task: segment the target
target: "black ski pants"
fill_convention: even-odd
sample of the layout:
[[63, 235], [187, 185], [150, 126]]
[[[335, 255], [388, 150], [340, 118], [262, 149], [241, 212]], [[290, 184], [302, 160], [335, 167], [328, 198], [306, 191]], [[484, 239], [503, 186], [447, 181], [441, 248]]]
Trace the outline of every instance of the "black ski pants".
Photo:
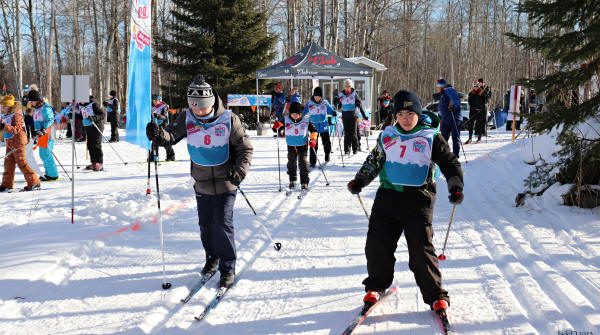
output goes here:
[[431, 191], [414, 188], [407, 189], [403, 192], [380, 188], [377, 192], [371, 214], [365, 250], [367, 261], [368, 276], [363, 282], [366, 291], [371, 290], [383, 291], [391, 285], [394, 277], [395, 253], [400, 236], [404, 233], [407, 243], [409, 255], [409, 268], [413, 273], [425, 303], [429, 305], [439, 298], [449, 301], [448, 292], [442, 288], [442, 277], [438, 265], [438, 261], [432, 241], [433, 237], [432, 221], [435, 198], [435, 192], [434, 187], [430, 185]]
[[87, 138], [87, 148], [90, 155], [90, 159], [91, 163], [103, 163], [102, 136], [101, 131], [103, 131], [103, 124], [98, 127], [101, 130], [98, 130], [92, 123], [92, 125], [84, 127]]
[[107, 117], [109, 122], [110, 122], [111, 128], [111, 134], [110, 141], [119, 141], [118, 124], [118, 113], [117, 111], [113, 111], [108, 113]]
[[[331, 150], [331, 141], [329, 132], [327, 130], [322, 133], [318, 134], [318, 137], [322, 137], [321, 138], [325, 153], [325, 161], [329, 161]], [[318, 151], [318, 138], [317, 139], [317, 144], [313, 150], [309, 148], [310, 152], [309, 156], [310, 158], [310, 164], [311, 166], [315, 166], [317, 162], [317, 158], [316, 154]]]
[[355, 154], [358, 150], [357, 125], [357, 120], [354, 111], [350, 112], [342, 112], [342, 120], [344, 128], [344, 152], [349, 153], [351, 148]]
[[485, 109], [479, 109], [471, 108], [469, 114], [469, 118], [467, 122], [467, 127], [469, 135], [470, 139], [475, 131], [475, 135], [481, 136], [485, 134], [486, 126], [486, 117], [487, 113]]
[[234, 236], [233, 215], [233, 209], [235, 202], [237, 190], [215, 195], [209, 195], [196, 193], [197, 207], [199, 222], [201, 239], [207, 260], [219, 259], [219, 271], [222, 273], [235, 272], [236, 252]]
[[297, 171], [299, 167], [300, 173], [300, 184], [309, 184], [308, 157], [308, 145], [304, 146], [288, 146], [288, 154], [287, 173], [289, 177], [290, 182], [295, 182], [297, 179]]

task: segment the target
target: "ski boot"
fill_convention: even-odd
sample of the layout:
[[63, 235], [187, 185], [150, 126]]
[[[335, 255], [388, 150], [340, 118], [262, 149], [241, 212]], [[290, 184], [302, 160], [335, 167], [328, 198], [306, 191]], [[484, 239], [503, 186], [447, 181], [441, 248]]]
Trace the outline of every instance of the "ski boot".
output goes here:
[[226, 273], [221, 273], [220, 281], [219, 282], [219, 286], [222, 288], [229, 288], [233, 285], [235, 277], [234, 273], [232, 272], [224, 272]]
[[363, 299], [364, 306], [363, 309], [363, 314], [367, 312], [370, 308], [378, 302], [383, 295], [383, 291], [371, 290], [369, 290], [365, 295]]
[[0, 186], [0, 193], [8, 193], [12, 192], [12, 188], [4, 187], [5, 186]]
[[465, 146], [467, 144], [470, 144], [472, 142], [472, 138], [470, 136], [467, 141], [464, 142]]
[[39, 184], [34, 184], [36, 185], [28, 186], [24, 187], [22, 190], [23, 192], [39, 190], [41, 189], [41, 185]]
[[39, 180], [40, 179], [42, 181], [54, 181], [58, 180], [59, 176], [53, 177], [47, 175], [43, 175], [45, 176], [40, 176]]
[[208, 275], [212, 276], [216, 273], [219, 261], [219, 259], [207, 259], [205, 264], [201, 272], [201, 276], [205, 276]]

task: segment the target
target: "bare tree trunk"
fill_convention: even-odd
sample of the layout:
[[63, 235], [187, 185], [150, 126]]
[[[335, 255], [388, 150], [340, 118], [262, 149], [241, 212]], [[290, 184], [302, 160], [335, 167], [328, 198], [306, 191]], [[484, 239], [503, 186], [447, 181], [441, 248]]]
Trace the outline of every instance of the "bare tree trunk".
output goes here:
[[320, 0], [321, 2], [321, 8], [320, 29], [320, 44], [325, 48], [327, 48], [326, 41], [326, 24], [327, 10], [326, 12], [327, 7], [326, 0]]
[[33, 5], [32, 0], [28, 0], [28, 4], [27, 8], [30, 26], [31, 35], [33, 52], [35, 69], [36, 82], [38, 85], [41, 84], [41, 62], [39, 50], [37, 29], [34, 21], [33, 12]]
[[63, 72], [63, 66], [61, 57], [60, 52], [60, 44], [56, 21], [56, 16], [55, 14], [52, 21], [52, 25], [55, 36], [55, 50], [57, 62], [58, 73], [59, 77]]
[[[332, 18], [331, 25], [331, 42], [329, 46], [333, 52], [338, 53], [339, 51], [339, 35], [338, 31], [339, 17], [339, 0], [332, 0], [332, 9], [331, 14]], [[346, 1], [348, 0], [343, 0]]]
[[[98, 26], [98, 18], [97, 20], [98, 12], [96, 6], [96, 0], [91, 0], [91, 8], [93, 20], [93, 30], [95, 50], [95, 55], [101, 55], [101, 51], [100, 46], [101, 44], [99, 31]], [[104, 92], [102, 73], [101, 68], [102, 70], [101, 57], [96, 56], [95, 59], [95, 70], [96, 76], [95, 80], [96, 86], [98, 90], [98, 94], [103, 98], [105, 90]]]
[[54, 19], [55, 11], [55, 4], [54, 0], [50, 0], [51, 11], [50, 24], [49, 34], [48, 41], [48, 46], [47, 67], [46, 90], [46, 96], [48, 101], [52, 102], [52, 69], [53, 65], [52, 60], [53, 38], [52, 23]]

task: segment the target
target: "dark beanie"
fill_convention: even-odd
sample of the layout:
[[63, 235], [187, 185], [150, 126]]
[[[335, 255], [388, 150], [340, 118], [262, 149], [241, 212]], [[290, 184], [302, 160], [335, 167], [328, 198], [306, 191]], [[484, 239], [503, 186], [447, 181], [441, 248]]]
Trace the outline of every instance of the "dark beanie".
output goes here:
[[313, 92], [313, 96], [317, 96], [321, 97], [323, 96], [323, 92], [321, 87], [319, 86], [315, 87], [315, 88]]
[[302, 114], [303, 108], [302, 104], [301, 104], [297, 102], [292, 102], [290, 106], [289, 111], [290, 115], [294, 113], [301, 114]]
[[111, 90], [109, 93], [110, 96], [115, 97], [117, 95], [115, 90]]
[[414, 93], [409, 91], [400, 90], [395, 94], [394, 99], [394, 112], [396, 113], [403, 110], [409, 110], [416, 113], [421, 116], [422, 110], [420, 100], [418, 96]]
[[28, 100], [32, 102], [43, 101], [39, 91], [35, 90], [30, 90], [27, 96]]

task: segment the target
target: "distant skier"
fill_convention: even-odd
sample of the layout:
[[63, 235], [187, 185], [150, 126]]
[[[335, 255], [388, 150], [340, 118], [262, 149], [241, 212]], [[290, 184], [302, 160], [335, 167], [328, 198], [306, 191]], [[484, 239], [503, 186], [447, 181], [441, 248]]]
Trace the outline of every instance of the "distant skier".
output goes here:
[[314, 148], [317, 143], [317, 130], [310, 120], [308, 116], [302, 117], [302, 105], [296, 101], [290, 104], [289, 116], [285, 116], [285, 135], [288, 151], [288, 156], [287, 171], [290, 181], [289, 188], [294, 190], [297, 178], [297, 172], [299, 168], [301, 190], [307, 190], [309, 181], [308, 156], [309, 147]]
[[87, 138], [87, 149], [89, 152], [91, 164], [85, 167], [85, 170], [103, 171], [103, 153], [102, 146], [104, 125], [105, 121], [105, 112], [98, 104], [93, 96], [89, 96], [89, 102], [86, 104], [81, 104], [79, 108], [83, 118], [82, 122], [84, 127]]
[[40, 181], [53, 181], [58, 179], [58, 170], [53, 155], [54, 139], [52, 135], [52, 129], [54, 122], [54, 113], [52, 108], [48, 103], [44, 101], [39, 91], [31, 89], [28, 94], [28, 101], [34, 110], [33, 109], [34, 131], [34, 136], [39, 147], [39, 155], [43, 163], [45, 171], [45, 175], [40, 177]]
[[287, 97], [283, 90], [283, 86], [281, 82], [277, 82], [274, 89], [271, 93], [272, 99], [272, 114], [271, 116], [274, 120], [273, 131], [277, 133], [281, 137], [283, 133], [282, 127], [284, 120], [284, 112], [286, 105], [286, 101]]
[[206, 262], [201, 272], [203, 276], [216, 273], [217, 267], [220, 272], [220, 286], [229, 288], [233, 283], [235, 276], [236, 251], [234, 238], [233, 209], [238, 187], [249, 171], [253, 152], [253, 148], [238, 116], [223, 107], [222, 101], [211, 86], [205, 81], [203, 76], [197, 75], [188, 87], [187, 96], [189, 108], [172, 123], [163, 129], [151, 121], [146, 127], [147, 137], [152, 141], [156, 141], [159, 145], [174, 144], [187, 136], [188, 150], [191, 160], [191, 174], [195, 181], [194, 188], [196, 196], [201, 238], [206, 257]]
[[437, 165], [447, 179], [450, 203], [459, 204], [463, 201], [463, 176], [460, 164], [457, 158], [451, 151], [447, 143], [439, 133], [439, 117], [427, 111], [429, 118], [421, 117], [422, 111], [418, 96], [414, 93], [406, 91], [398, 91], [394, 97], [394, 108], [396, 125], [386, 127], [379, 137], [376, 145], [353, 180], [348, 183], [348, 189], [353, 194], [357, 194], [379, 175], [380, 185], [373, 204], [365, 248], [368, 276], [363, 282], [366, 293], [364, 300], [365, 306], [370, 306], [377, 302], [383, 293], [393, 283], [395, 259], [394, 255], [400, 235], [404, 232], [409, 252], [409, 267], [413, 273], [422, 295], [424, 302], [436, 310], [444, 313], [449, 304], [448, 292], [442, 288], [442, 280], [434, 247], [432, 241], [433, 234], [432, 221], [436, 190], [435, 178]]
[[482, 136], [485, 134], [486, 126], [487, 110], [486, 106], [487, 100], [484, 89], [481, 87], [479, 82], [474, 81], [472, 90], [468, 93], [468, 101], [470, 110], [469, 113], [469, 117], [467, 126], [469, 137], [465, 144], [471, 144], [473, 132], [477, 135], [477, 144], [481, 141]]
[[116, 95], [117, 95], [115, 90], [111, 90], [109, 94], [111, 98], [106, 101], [106, 109], [107, 119], [111, 126], [111, 136], [108, 142], [119, 142], [118, 122], [120, 115], [120, 103]]
[[[169, 115], [169, 105], [168, 105], [162, 101], [162, 97], [158, 94], [153, 94], [152, 99], [152, 116], [154, 120], [159, 126], [163, 128], [170, 124]], [[175, 161], [175, 154], [171, 144], [166, 144], [164, 145], [166, 152], [166, 161]], [[153, 161], [153, 152], [150, 155], [150, 161]], [[157, 153], [158, 151], [158, 147], [156, 147]], [[156, 146], [158, 144], [152, 143]]]
[[392, 99], [386, 91], [384, 91], [384, 94], [379, 98], [380, 102], [379, 107], [379, 119], [380, 125], [379, 123], [378, 129], [383, 129], [389, 125], [393, 124], [393, 106]]
[[436, 84], [436, 88], [439, 94], [438, 112], [441, 118], [441, 133], [445, 140], [448, 141], [451, 135], [452, 138], [453, 152], [458, 158], [460, 154], [460, 128], [462, 120], [461, 115], [461, 105], [459, 96], [455, 89], [443, 79], [439, 79]]
[[357, 135], [357, 130], [358, 126], [357, 123], [356, 108], [359, 108], [360, 112], [365, 120], [369, 120], [362, 107], [361, 101], [353, 87], [352, 79], [346, 79], [344, 82], [344, 88], [338, 95], [339, 101], [336, 107], [342, 110], [342, 120], [344, 128], [344, 153], [349, 155], [351, 147], [354, 154], [357, 153], [359, 146]]
[[28, 164], [26, 158], [26, 145], [28, 141], [26, 132], [24, 119], [20, 103], [15, 101], [14, 96], [8, 95], [1, 98], [0, 103], [2, 111], [0, 118], [0, 130], [4, 130], [4, 140], [6, 143], [6, 155], [4, 159], [4, 171], [1, 185], [0, 186], [0, 192], [10, 192], [13, 188], [15, 173], [15, 165], [18, 166], [23, 174], [28, 185], [22, 191], [31, 191], [40, 189], [40, 181], [38, 176]]
[[[329, 124], [327, 116], [331, 114], [334, 118], [337, 114], [333, 108], [327, 100], [323, 98], [323, 92], [321, 87], [316, 87], [313, 92], [313, 95], [305, 106], [303, 114], [308, 115], [311, 122], [315, 127], [317, 132], [321, 138], [324, 149], [326, 162], [330, 162], [331, 142], [329, 131]], [[317, 160], [316, 152], [318, 151], [318, 139], [314, 150], [310, 150], [310, 168], [315, 167]]]

